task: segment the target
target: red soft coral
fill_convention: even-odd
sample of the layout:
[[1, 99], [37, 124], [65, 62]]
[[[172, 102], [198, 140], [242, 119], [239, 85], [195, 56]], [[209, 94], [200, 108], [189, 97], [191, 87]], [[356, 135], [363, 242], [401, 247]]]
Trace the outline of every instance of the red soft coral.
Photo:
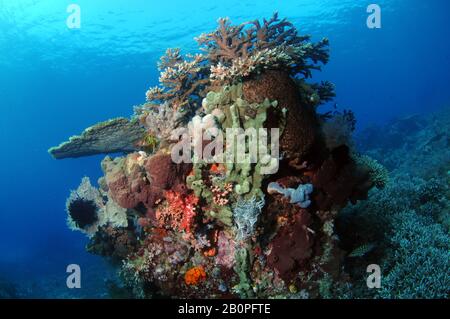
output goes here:
[[165, 191], [166, 204], [157, 209], [156, 216], [157, 220], [160, 226], [184, 231], [187, 233], [191, 233], [196, 213], [196, 209], [199, 199], [194, 195], [183, 195], [177, 192], [171, 191]]

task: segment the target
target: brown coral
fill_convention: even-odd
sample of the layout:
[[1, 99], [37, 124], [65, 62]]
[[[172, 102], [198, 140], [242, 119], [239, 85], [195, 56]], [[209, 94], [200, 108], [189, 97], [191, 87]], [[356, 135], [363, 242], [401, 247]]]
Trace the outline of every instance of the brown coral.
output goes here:
[[[316, 64], [320, 62], [324, 64], [328, 62], [328, 52], [326, 48], [329, 42], [325, 39], [315, 44], [308, 42], [310, 36], [299, 36], [295, 27], [285, 19], [280, 20], [275, 12], [270, 20], [264, 19], [262, 23], [257, 20], [246, 22], [236, 26], [231, 24], [228, 18], [218, 19], [219, 27], [214, 32], [203, 34], [197, 39], [198, 43], [203, 46], [203, 50], [207, 52], [209, 60], [215, 67], [220, 66], [223, 72], [227, 68], [235, 68], [238, 76], [240, 70], [235, 64], [245, 65], [258, 60], [263, 63], [273, 58], [274, 67], [287, 69], [293, 75], [300, 74], [310, 78], [312, 69], [320, 69]], [[265, 59], [256, 59], [259, 54], [264, 54]], [[259, 66], [257, 62], [252, 70], [257, 71]]]

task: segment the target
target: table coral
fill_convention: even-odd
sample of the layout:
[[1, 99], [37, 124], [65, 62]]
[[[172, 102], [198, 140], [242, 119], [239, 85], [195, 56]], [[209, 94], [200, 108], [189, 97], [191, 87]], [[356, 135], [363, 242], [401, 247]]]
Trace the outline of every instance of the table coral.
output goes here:
[[92, 155], [135, 151], [139, 149], [137, 144], [144, 135], [145, 131], [141, 126], [137, 120], [129, 120], [125, 118], [118, 118], [99, 123], [92, 126], [83, 131], [82, 135], [70, 137], [69, 141], [60, 144], [59, 146], [50, 148], [48, 151], [55, 159], [75, 158]]

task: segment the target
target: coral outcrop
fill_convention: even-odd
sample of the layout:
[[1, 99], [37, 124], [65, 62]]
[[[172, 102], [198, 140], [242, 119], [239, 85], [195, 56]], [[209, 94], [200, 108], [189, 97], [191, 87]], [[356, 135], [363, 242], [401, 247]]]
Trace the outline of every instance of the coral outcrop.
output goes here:
[[[104, 175], [100, 180], [98, 190], [84, 179], [78, 191], [72, 193], [68, 201], [68, 210], [72, 226], [92, 236], [88, 251], [121, 261], [119, 268], [125, 284], [136, 297], [145, 298], [157, 296], [194, 298], [265, 297], [328, 297], [333, 284], [345, 277], [341, 267], [343, 254], [333, 227], [339, 210], [347, 205], [367, 198], [368, 191], [375, 186], [382, 188], [387, 181], [386, 172], [380, 164], [356, 153], [351, 138], [355, 122], [351, 111], [318, 114], [318, 107], [334, 98], [334, 87], [330, 82], [310, 83], [312, 72], [328, 62], [328, 41], [311, 42], [310, 37], [300, 35], [293, 24], [275, 14], [271, 19], [232, 25], [229, 19], [220, 19], [218, 29], [200, 36], [197, 40], [205, 53], [183, 57], [178, 49], [167, 50], [160, 62], [160, 86], [149, 89], [146, 103], [135, 108], [133, 121], [119, 120], [100, 125], [50, 153], [57, 158], [123, 151], [129, 153], [115, 158], [107, 157], [101, 162]], [[121, 217], [122, 224], [110, 216]]]

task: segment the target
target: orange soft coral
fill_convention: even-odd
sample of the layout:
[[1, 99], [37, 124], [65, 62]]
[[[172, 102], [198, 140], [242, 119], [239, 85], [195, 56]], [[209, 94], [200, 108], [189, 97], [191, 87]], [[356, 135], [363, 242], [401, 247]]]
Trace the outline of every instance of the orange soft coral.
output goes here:
[[203, 267], [201, 266], [197, 266], [188, 270], [185, 274], [185, 283], [188, 285], [198, 285], [202, 280], [203, 282], [206, 278], [206, 273]]

